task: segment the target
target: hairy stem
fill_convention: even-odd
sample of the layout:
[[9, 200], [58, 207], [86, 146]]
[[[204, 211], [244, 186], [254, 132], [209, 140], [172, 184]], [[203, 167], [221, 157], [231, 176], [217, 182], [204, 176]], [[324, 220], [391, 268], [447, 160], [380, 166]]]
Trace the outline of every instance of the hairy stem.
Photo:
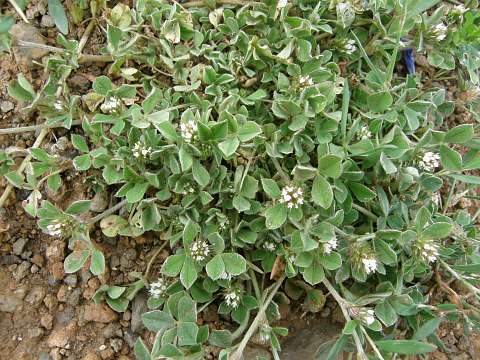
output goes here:
[[353, 208], [362, 213], [371, 219], [371, 220], [376, 221], [378, 220], [378, 216], [377, 216], [370, 211], [364, 208], [357, 204], [353, 203], [352, 204], [352, 208]]
[[273, 157], [270, 157], [276, 169], [279, 174], [283, 179], [286, 184], [290, 183], [290, 179], [286, 173], [284, 171], [280, 165], [277, 159]]
[[127, 200], [125, 199], [111, 208], [96, 216], [90, 219], [89, 224], [91, 226], [97, 222], [110, 215], [114, 213], [125, 205], [127, 204]]
[[[0, 129], [0, 135], [6, 135], [22, 133], [29, 132], [33, 132], [39, 130], [57, 128], [62, 127], [64, 126], [60, 123], [50, 125], [44, 124], [30, 126], [18, 127], [14, 128]], [[82, 122], [81, 118], [76, 120], [72, 121], [72, 126], [80, 125]]]
[[17, 3], [15, 0], [8, 0], [12, 6], [13, 6], [15, 10], [20, 16], [24, 22], [29, 23], [29, 22], [25, 14], [21, 8]]
[[[240, 5], [238, 6], [249, 5], [258, 4], [258, 2], [251, 1], [231, 0], [216, 0], [216, 4], [223, 5]], [[204, 1], [192, 1], [180, 5], [184, 8], [197, 7], [204, 7], [206, 6]]]
[[145, 273], [145, 277], [148, 281], [148, 277], [150, 273], [151, 268], [154, 262], [163, 249], [164, 249], [169, 242], [167, 241], [165, 241], [154, 254], [148, 263]]

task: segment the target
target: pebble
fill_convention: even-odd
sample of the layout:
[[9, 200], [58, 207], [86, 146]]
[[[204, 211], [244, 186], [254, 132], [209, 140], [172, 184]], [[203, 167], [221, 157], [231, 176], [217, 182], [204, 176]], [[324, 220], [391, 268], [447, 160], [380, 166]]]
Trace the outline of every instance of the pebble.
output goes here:
[[25, 300], [27, 303], [34, 307], [38, 307], [43, 301], [46, 295], [46, 289], [41, 286], [36, 286], [32, 288], [32, 289], [26, 297]]
[[62, 261], [65, 257], [65, 242], [57, 240], [56, 240], [47, 248], [46, 252], [46, 256], [50, 262]]
[[43, 15], [42, 17], [40, 26], [43, 27], [47, 28], [51, 28], [55, 26], [55, 24], [51, 16], [49, 15]]
[[106, 345], [102, 344], [99, 348], [99, 351], [102, 351], [106, 349]]
[[46, 14], [46, 5], [41, 2], [39, 2], [34, 5], [30, 6], [26, 11], [25, 14], [28, 20], [32, 20], [37, 16]]
[[145, 291], [143, 291], [138, 293], [135, 297], [132, 302], [132, 312], [131, 325], [131, 329], [134, 334], [138, 334], [145, 328], [141, 317], [144, 313], [148, 311], [147, 300], [147, 295]]
[[122, 340], [118, 338], [115, 338], [110, 340], [110, 345], [115, 352], [116, 353], [120, 352], [121, 351], [123, 346], [123, 342]]
[[47, 345], [50, 347], [56, 347], [63, 348], [68, 342], [72, 333], [71, 331], [68, 331], [66, 327], [62, 326], [63, 327], [56, 327], [50, 334], [47, 339]]
[[38, 360], [53, 360], [51, 356], [49, 356], [51, 355], [47, 353], [43, 353], [39, 356]]
[[53, 316], [49, 314], [45, 314], [41, 316], [40, 322], [43, 327], [48, 330], [51, 330], [53, 326]]
[[3, 257], [2, 258], [1, 264], [4, 265], [20, 264], [21, 263], [21, 259], [18, 256], [14, 255], [7, 255]]
[[36, 265], [40, 268], [42, 268], [44, 264], [44, 259], [41, 255], [37, 253], [38, 254], [34, 254], [31, 260], [32, 263]]
[[61, 262], [57, 262], [53, 264], [51, 269], [53, 278], [58, 281], [62, 280], [65, 276], [66, 275], [64, 269], [63, 263]]
[[0, 104], [0, 109], [3, 113], [7, 113], [13, 110], [14, 108], [14, 104], [12, 102], [8, 101], [2, 101]]
[[13, 272], [13, 276], [16, 281], [19, 282], [24, 278], [27, 276], [30, 271], [31, 264], [27, 261], [23, 261]]
[[82, 293], [82, 290], [79, 288], [77, 288], [73, 290], [68, 297], [67, 303], [70, 305], [75, 307], [76, 306], [79, 304]]
[[34, 328], [29, 328], [27, 331], [27, 335], [30, 339], [34, 339], [41, 338], [44, 334], [44, 330], [39, 327], [32, 327]]
[[129, 348], [133, 348], [135, 344], [135, 336], [132, 331], [128, 328], [125, 328], [123, 332], [123, 339], [128, 346]]
[[75, 312], [74, 307], [70, 306], [61, 311], [58, 311], [55, 315], [56, 320], [62, 325], [64, 325], [68, 323], [75, 315]]
[[88, 270], [83, 268], [80, 270], [80, 274], [81, 280], [83, 283], [87, 283], [92, 276], [91, 272]]
[[23, 251], [26, 244], [27, 244], [28, 240], [27, 238], [20, 238], [16, 240], [12, 248], [15, 255], [21, 255]]
[[65, 277], [64, 282], [68, 285], [72, 287], [76, 287], [77, 285], [77, 275], [75, 274], [70, 274]]
[[102, 212], [108, 207], [109, 203], [109, 196], [108, 192], [104, 191], [100, 191], [95, 194], [91, 201], [90, 210], [97, 213], [101, 213]]
[[62, 285], [59, 289], [57, 294], [57, 298], [59, 302], [63, 302], [63, 303], [67, 301], [68, 286], [66, 285]]
[[33, 274], [38, 273], [40, 269], [37, 265], [33, 264], [30, 270], [30, 272]]
[[[15, 46], [13, 48], [14, 55], [17, 63], [23, 72], [29, 72], [38, 66], [33, 61], [40, 61], [42, 57], [48, 54], [47, 50], [35, 48]], [[21, 21], [15, 24], [10, 28], [9, 33], [15, 40], [19, 41], [19, 40], [37, 43], [41, 44], [45, 44], [45, 42], [39, 31], [35, 26], [27, 24]]]
[[88, 303], [85, 307], [83, 316], [85, 321], [93, 321], [107, 324], [117, 319], [117, 314], [110, 308], [106, 304], [102, 303], [98, 305], [92, 302]]
[[13, 296], [3, 295], [0, 294], [0, 311], [10, 313], [14, 313], [16, 308], [21, 304], [21, 301]]
[[44, 299], [43, 301], [46, 307], [50, 310], [55, 310], [58, 305], [58, 300], [55, 296], [51, 294], [47, 294]]
[[110, 349], [106, 349], [102, 351], [101, 351], [100, 355], [103, 360], [109, 360], [114, 358], [115, 354], [115, 353], [113, 349], [109, 348]]
[[[90, 89], [91, 85], [90, 81], [86, 78], [84, 76], [78, 75], [74, 75], [68, 80], [68, 84], [70, 88], [74, 91], [84, 94], [85, 93]], [[92, 211], [94, 211], [93, 208]]]

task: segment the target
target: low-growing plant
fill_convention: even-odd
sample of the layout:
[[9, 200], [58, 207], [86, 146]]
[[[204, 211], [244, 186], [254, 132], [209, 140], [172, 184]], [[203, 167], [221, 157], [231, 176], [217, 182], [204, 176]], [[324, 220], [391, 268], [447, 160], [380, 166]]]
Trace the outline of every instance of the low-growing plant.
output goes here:
[[[148, 231], [156, 235], [160, 245], [143, 273], [134, 273], [138, 281], [123, 286], [103, 285], [94, 296], [95, 302], [104, 299], [114, 309], [123, 312], [139, 290], [149, 289], [148, 312], [142, 316], [146, 327], [157, 334], [152, 350], [139, 338], [134, 350], [140, 360], [164, 358], [179, 359], [201, 358], [212, 347], [221, 347], [220, 359], [239, 359], [249, 339], [257, 332], [278, 360], [281, 348], [278, 336], [286, 335], [287, 329], [275, 326], [281, 302], [302, 301], [302, 311], [319, 312], [329, 294], [336, 300], [347, 322], [340, 335], [320, 347], [316, 356], [334, 359], [343, 351], [356, 352], [358, 358], [390, 358], [392, 354], [422, 354], [443, 346], [435, 331], [443, 321], [462, 321], [466, 332], [479, 329], [479, 309], [461, 297], [448, 284], [454, 278], [479, 299], [478, 276], [480, 265], [475, 214], [453, 209], [455, 202], [480, 183], [474, 171], [480, 167], [478, 127], [480, 14], [476, 0], [455, 7], [436, 0], [313, 1], [287, 0], [248, 1], [225, 0], [179, 3], [156, 0], [135, 0], [132, 8], [121, 3], [98, 18], [108, 40], [97, 60], [112, 62], [107, 75], [96, 77], [91, 91], [82, 96], [72, 95], [65, 81], [82, 59], [77, 42], [58, 35], [59, 49], [44, 61], [47, 81], [38, 91], [21, 75], [9, 84], [9, 94], [18, 100], [31, 102], [23, 111], [35, 111], [46, 120], [44, 128], [81, 126], [81, 131], [72, 131], [71, 142], [76, 151], [73, 158], [37, 147], [27, 150], [33, 160], [22, 173], [14, 170], [8, 154], [2, 155], [2, 172], [14, 186], [32, 191], [24, 205], [45, 233], [68, 240], [72, 251], [65, 261], [66, 273], [75, 272], [89, 263], [93, 275], [105, 271], [105, 259], [88, 234], [98, 221], [105, 236], [138, 236]], [[118, 204], [100, 215], [89, 217], [90, 200], [77, 201], [64, 210], [42, 199], [45, 185], [54, 192], [62, 185], [62, 173], [69, 169], [86, 172], [95, 192], [113, 191]], [[197, 324], [197, 314], [216, 301], [219, 314], [229, 314], [238, 327], [231, 330], [213, 330]], [[407, 74], [395, 66], [407, 48], [426, 55], [427, 63], [437, 71], [429, 78], [419, 73]], [[449, 128], [444, 121], [457, 109], [468, 113], [473, 121]], [[460, 98], [452, 98], [441, 85], [445, 79], [458, 79]], [[449, 303], [436, 303], [429, 297], [433, 286], [449, 295]], [[152, 266], [162, 250], [170, 249], [158, 275], [152, 273]], [[120, 215], [114, 213], [122, 207], [127, 211]]]

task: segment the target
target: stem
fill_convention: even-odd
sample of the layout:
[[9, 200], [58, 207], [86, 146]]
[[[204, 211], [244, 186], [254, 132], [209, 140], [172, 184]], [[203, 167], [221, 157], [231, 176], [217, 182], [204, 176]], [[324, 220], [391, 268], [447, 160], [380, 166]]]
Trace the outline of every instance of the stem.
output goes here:
[[14, 7], [15, 11], [19, 14], [23, 21], [29, 24], [29, 22], [23, 11], [20, 7], [15, 0], [8, 0], [13, 7]]
[[286, 184], [290, 183], [290, 179], [286, 173], [284, 171], [280, 165], [277, 159], [273, 157], [270, 157], [277, 171], [281, 177], [282, 177]]
[[96, 20], [94, 16], [90, 21], [90, 22], [85, 31], [81, 39], [80, 38], [79, 44], [77, 50], [77, 54], [80, 55], [90, 36], [94, 28]]
[[126, 204], [127, 204], [127, 200], [125, 199], [111, 208], [96, 216], [90, 219], [90, 221], [88, 222], [90, 226], [101, 220], [106, 217], [112, 214], [118, 210]]
[[[325, 285], [327, 289], [332, 295], [335, 299], [340, 307], [345, 318], [347, 322], [351, 320], [351, 318], [346, 307], [345, 308], [346, 301], [340, 295], [332, 285], [326, 277], [323, 280], [323, 284]], [[357, 350], [360, 355], [362, 359], [367, 357], [366, 356], [360, 340], [356, 331], [356, 329], [352, 334], [354, 339]]]
[[[50, 125], [44, 124], [30, 126], [18, 127], [14, 128], [0, 129], [0, 135], [6, 135], [22, 133], [27, 132], [33, 132], [38, 130], [49, 129], [58, 128], [64, 126], [60, 123]], [[81, 119], [72, 121], [72, 126], [82, 124], [82, 120]]]
[[[215, 4], [226, 5], [240, 5], [238, 6], [249, 5], [258, 4], [259, 2], [250, 1], [230, 0], [217, 0]], [[185, 8], [194, 7], [204, 7], [206, 6], [204, 1], [193, 1], [181, 4], [181, 6]]]
[[201, 313], [204, 310], [212, 303], [217, 299], [215, 298], [202, 305], [198, 310], [197, 313]]
[[[0, 198], [0, 208], [2, 208], [6, 200], [10, 194], [14, 187], [13, 185], [9, 184], [4, 191], [1, 197]], [[48, 132], [48, 129], [43, 129], [32, 146], [31, 148], [37, 148], [39, 147], [46, 136]], [[18, 168], [16, 173], [22, 173], [25, 168], [32, 158], [31, 155], [29, 155], [25, 157], [25, 158]]]
[[[232, 335], [232, 340], [235, 340], [241, 336], [247, 327], [248, 325], [248, 321], [244, 321], [235, 331]], [[247, 310], [247, 314], [246, 318], [247, 320], [250, 316], [250, 310]]]
[[259, 325], [262, 318], [263, 317], [268, 306], [273, 299], [274, 296], [282, 284], [286, 277], [285, 272], [277, 281], [274, 287], [267, 298], [265, 302], [263, 303], [256, 316], [234, 354], [230, 358], [230, 360], [238, 360], [240, 359], [247, 344]]
[[449, 205], [450, 205], [451, 199], [453, 195], [453, 193], [455, 189], [457, 181], [455, 178], [450, 189], [447, 197], [443, 205], [443, 209], [442, 213], [445, 215], [446, 212]]
[[378, 220], [378, 216], [377, 216], [370, 211], [364, 208], [357, 204], [353, 203], [352, 202], [352, 207], [358, 211], [369, 217], [371, 220], [376, 221]]
[[360, 326], [360, 327], [366, 338], [369, 343], [372, 347], [377, 356], [378, 359], [383, 360], [385, 359], [383, 357], [376, 346], [374, 342], [370, 337], [366, 331], [363, 326]]
[[145, 277], [148, 281], [148, 277], [152, 266], [157, 257], [160, 253], [165, 247], [168, 243], [168, 241], [165, 241], [154, 254], [150, 260], [147, 266], [145, 273]]
[[471, 291], [476, 294], [480, 295], [480, 290], [475, 287], [468, 282], [445, 262], [445, 261], [440, 258], [436, 258], [448, 272], [449, 272], [458, 280], [463, 284]]

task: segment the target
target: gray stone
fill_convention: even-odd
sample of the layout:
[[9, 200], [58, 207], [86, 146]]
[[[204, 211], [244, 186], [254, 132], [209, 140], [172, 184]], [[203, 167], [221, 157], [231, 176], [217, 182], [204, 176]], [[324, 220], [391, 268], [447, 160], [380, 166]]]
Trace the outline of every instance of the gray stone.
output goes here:
[[51, 28], [55, 26], [55, 24], [51, 16], [49, 15], [43, 15], [42, 17], [40, 26], [43, 27], [47, 28]]
[[103, 212], [108, 206], [109, 204], [109, 196], [108, 192], [104, 191], [100, 191], [95, 194], [91, 201], [90, 208], [91, 211], [99, 213]]
[[115, 352], [115, 353], [119, 353], [122, 349], [123, 345], [123, 341], [121, 339], [117, 338], [114, 338], [110, 340], [110, 345]]
[[56, 320], [61, 324], [63, 325], [68, 323], [75, 315], [75, 311], [73, 307], [67, 307], [62, 311], [58, 311], [55, 315]]
[[11, 313], [15, 312], [15, 310], [21, 303], [21, 301], [13, 296], [3, 295], [0, 294], [0, 311], [5, 312]]
[[92, 276], [91, 272], [89, 270], [81, 268], [80, 273], [81, 280], [83, 283], [87, 283], [88, 281]]
[[72, 291], [68, 297], [67, 302], [70, 305], [75, 307], [76, 306], [79, 304], [82, 293], [82, 290], [79, 288], [77, 288], [73, 291]]
[[32, 274], [39, 273], [37, 272], [41, 269], [35, 264], [31, 267], [30, 271]]
[[117, 330], [118, 329], [120, 328], [118, 324], [110, 323], [102, 330], [102, 333], [105, 338], [110, 338], [114, 337]]
[[20, 238], [14, 242], [12, 249], [13, 248], [14, 255], [21, 255], [24, 249], [24, 248], [28, 241], [28, 239], [24, 238]]
[[29, 274], [31, 265], [30, 262], [26, 261], [23, 261], [22, 263], [18, 265], [18, 266], [13, 272], [13, 276], [16, 281], [19, 282]]
[[115, 253], [111, 256], [110, 263], [110, 265], [112, 269], [115, 269], [119, 267], [120, 265], [120, 259], [119, 254]]
[[34, 328], [29, 328], [27, 331], [27, 335], [30, 339], [34, 339], [41, 338], [44, 334], [44, 330], [39, 327], [32, 327]]
[[14, 104], [12, 102], [8, 101], [2, 101], [0, 104], [0, 109], [3, 113], [7, 113], [13, 110], [14, 108]]
[[[270, 352], [266, 349], [247, 346], [244, 351], [243, 354], [243, 358], [246, 360], [256, 360], [258, 356], [259, 357], [262, 357], [266, 359], [271, 360], [272, 356]], [[293, 359], [298, 359], [295, 357], [293, 357]], [[283, 357], [280, 358], [284, 359]]]
[[139, 292], [132, 302], [132, 310], [131, 329], [134, 334], [139, 334], [145, 328], [141, 317], [143, 313], [148, 312], [147, 299], [147, 293], [144, 291]]
[[[83, 76], [79, 75], [75, 75], [68, 80], [68, 84], [72, 90], [81, 93], [85, 93], [90, 89], [91, 85], [90, 81], [86, 78]], [[94, 211], [93, 208], [92, 211]]]
[[2, 258], [1, 264], [4, 265], [20, 264], [21, 263], [21, 259], [17, 256], [13, 255], [7, 255], [3, 257]]
[[76, 287], [77, 285], [77, 278], [76, 274], [70, 274], [65, 277], [64, 282], [68, 285], [72, 287]]
[[[42, 57], [48, 54], [48, 50], [46, 50], [35, 47], [22, 45], [18, 46], [14, 46], [13, 49], [14, 55], [17, 63], [23, 72], [27, 72], [33, 70], [37, 65], [33, 61], [40, 61]], [[43, 45], [45, 45], [45, 42], [39, 31], [35, 26], [27, 24], [23, 22], [18, 22], [12, 26], [9, 32], [14, 39], [16, 43], [21, 41]]]
[[39, 356], [38, 360], [53, 360], [51, 356], [49, 356], [51, 355], [47, 353], [43, 353]]
[[34, 307], [38, 307], [43, 301], [46, 295], [46, 289], [41, 286], [36, 286], [32, 288], [32, 289], [26, 297], [25, 300], [26, 302]]
[[128, 346], [129, 348], [133, 348], [135, 343], [135, 336], [132, 331], [128, 328], [124, 328], [124, 330], [123, 339]]

